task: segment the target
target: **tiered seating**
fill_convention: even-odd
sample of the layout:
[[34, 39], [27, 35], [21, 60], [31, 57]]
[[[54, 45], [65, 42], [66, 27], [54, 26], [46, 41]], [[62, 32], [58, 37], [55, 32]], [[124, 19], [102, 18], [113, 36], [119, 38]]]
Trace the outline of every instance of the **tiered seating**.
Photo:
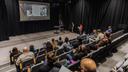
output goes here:
[[[91, 51], [91, 52], [87, 54], [88, 55], [82, 58], [89, 57], [90, 57], [93, 58], [97, 63], [100, 58], [104, 58], [106, 55], [107, 54], [112, 50], [116, 48], [113, 46], [117, 45], [123, 40], [127, 38], [128, 38], [128, 33], [124, 34], [123, 35], [123, 30], [122, 30], [120, 31], [119, 31], [115, 33], [113, 33], [111, 37], [112, 37], [112, 44], [105, 46], [102, 47], [94, 51]], [[74, 70], [77, 70], [75, 69], [80, 67], [79, 66], [80, 61], [78, 61], [78, 62], [72, 65], [70, 65], [67, 67], [73, 71]], [[91, 44], [91, 43], [90, 42], [90, 44]], [[88, 45], [89, 45], [89, 44], [88, 43]]]
[[[111, 48], [112, 46], [118, 43], [120, 43], [116, 41], [120, 41], [126, 38], [127, 36], [128, 38], [128, 34], [123, 34], [123, 30], [120, 31], [119, 31], [115, 33], [114, 33], [111, 35], [112, 39], [112, 44], [110, 45], [104, 46], [96, 50], [93, 50], [86, 53], [88, 54], [84, 57], [90, 57], [94, 59], [95, 61], [99, 60], [97, 58], [105, 56], [103, 55], [105, 54], [112, 50], [114, 48]], [[38, 68], [42, 65], [44, 64], [41, 62], [45, 60], [46, 52], [47, 51], [43, 48], [41, 48], [39, 52], [40, 53], [36, 53], [38, 54], [36, 57], [36, 64], [35, 66], [32, 62], [31, 71], [33, 72], [37, 72]], [[49, 50], [48, 49], [47, 53], [52, 52], [54, 52], [56, 55], [56, 60], [58, 60], [54, 63], [61, 63], [59, 64], [63, 65], [63, 60], [66, 59], [66, 55], [71, 53], [73, 51], [71, 50], [67, 51], [69, 52], [65, 52], [64, 48], [59, 49], [58, 47], [58, 49], [53, 51]], [[94, 42], [89, 43], [89, 42], [86, 35], [85, 35], [83, 36], [82, 36], [72, 40], [70, 40], [70, 42], [74, 48], [77, 48], [79, 45], [79, 39], [82, 39], [80, 40], [85, 41], [86, 47], [86, 48], [90, 48], [88, 46], [91, 44], [96, 43]], [[76, 70], [76, 69], [80, 67], [78, 67], [80, 60], [78, 60], [73, 64], [69, 64], [67, 67], [72, 70]]]

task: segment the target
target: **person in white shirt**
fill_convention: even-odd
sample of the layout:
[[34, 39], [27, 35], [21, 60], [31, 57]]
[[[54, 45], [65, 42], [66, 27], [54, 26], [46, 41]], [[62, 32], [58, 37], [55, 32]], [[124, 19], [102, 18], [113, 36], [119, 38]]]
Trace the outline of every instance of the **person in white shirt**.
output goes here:
[[96, 43], [97, 41], [96, 47], [99, 48], [99, 47], [104, 45], [108, 43], [108, 38], [100, 29], [96, 31], [98, 31], [97, 39], [96, 37]]
[[74, 47], [70, 44], [68, 36], [67, 38], [66, 36], [65, 41], [60, 48], [66, 48], [66, 50], [69, 50], [73, 48]]

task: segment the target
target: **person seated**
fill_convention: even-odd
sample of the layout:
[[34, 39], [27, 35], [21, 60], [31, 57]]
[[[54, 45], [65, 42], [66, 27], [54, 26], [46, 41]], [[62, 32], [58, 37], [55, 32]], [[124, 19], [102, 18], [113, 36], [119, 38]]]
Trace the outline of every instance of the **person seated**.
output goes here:
[[83, 42], [78, 48], [73, 49], [74, 58], [73, 56], [74, 60], [80, 59], [86, 55], [89, 51], [89, 50]]
[[34, 59], [35, 57], [33, 52], [30, 52], [28, 48], [26, 47], [24, 47], [23, 50], [23, 54], [21, 54], [18, 58], [16, 62], [16, 66], [17, 65], [21, 64], [19, 63], [22, 62], [26, 61], [30, 59]]
[[58, 64], [54, 64], [55, 60], [55, 58], [54, 53], [48, 53], [47, 58], [46, 62], [47, 60], [47, 62], [43, 64], [45, 65], [43, 65], [39, 68], [38, 72], [59, 72], [59, 70], [61, 66]]
[[95, 39], [97, 36], [97, 30], [95, 29], [94, 28], [91, 34]]
[[96, 72], [96, 68], [97, 68], [95, 61], [89, 58], [86, 58], [82, 59], [80, 63], [81, 71], [82, 72]]
[[98, 35], [96, 39], [97, 45], [96, 43], [96, 48], [98, 48], [108, 43], [108, 37], [103, 33], [102, 32], [99, 28], [98, 33]]
[[105, 34], [108, 38], [109, 42], [109, 44], [111, 44], [111, 40], [112, 28], [111, 26], [108, 26], [108, 28], [105, 32]]
[[69, 39], [67, 36], [65, 39], [65, 41], [60, 48], [65, 48], [67, 51], [72, 49], [74, 47], [70, 44]]
[[61, 37], [60, 36], [58, 40], [58, 44], [60, 47], [63, 43], [63, 41]]
[[112, 34], [113, 30], [112, 32], [112, 27], [110, 26], [108, 26], [108, 28], [105, 32], [109, 34]]
[[46, 44], [46, 48], [47, 52], [54, 50], [53, 49], [53, 47], [50, 41], [49, 40]]
[[58, 48], [56, 40], [53, 38], [52, 37], [51, 42], [53, 50], [56, 50]]
[[13, 57], [20, 54], [20, 52], [15, 46], [10, 53], [10, 63], [13, 64], [14, 62], [14, 58], [16, 57]]
[[34, 47], [34, 45], [30, 45], [29, 50], [31, 52], [35, 53], [36, 51]]

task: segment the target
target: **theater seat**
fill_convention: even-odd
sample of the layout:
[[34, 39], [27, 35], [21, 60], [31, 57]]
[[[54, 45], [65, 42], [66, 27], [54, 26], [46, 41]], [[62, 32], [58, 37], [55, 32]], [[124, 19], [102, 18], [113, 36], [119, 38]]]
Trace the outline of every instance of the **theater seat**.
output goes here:
[[36, 63], [40, 63], [40, 62], [45, 60], [45, 55], [41, 55], [36, 58]]
[[31, 72], [38, 72], [39, 68], [43, 65], [43, 63], [39, 63], [37, 64], [32, 66], [31, 68]]
[[56, 56], [58, 56], [62, 54], [63, 52], [64, 54], [64, 49], [62, 48], [60, 49], [58, 49], [56, 53]]

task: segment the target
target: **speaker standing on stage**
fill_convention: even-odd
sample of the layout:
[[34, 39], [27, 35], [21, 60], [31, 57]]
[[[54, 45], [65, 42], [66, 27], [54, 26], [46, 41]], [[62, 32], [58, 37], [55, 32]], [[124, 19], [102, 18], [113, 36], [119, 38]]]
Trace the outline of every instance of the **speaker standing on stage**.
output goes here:
[[83, 31], [84, 27], [83, 24], [79, 24], [81, 25], [78, 27], [80, 35], [84, 34], [83, 33]]

